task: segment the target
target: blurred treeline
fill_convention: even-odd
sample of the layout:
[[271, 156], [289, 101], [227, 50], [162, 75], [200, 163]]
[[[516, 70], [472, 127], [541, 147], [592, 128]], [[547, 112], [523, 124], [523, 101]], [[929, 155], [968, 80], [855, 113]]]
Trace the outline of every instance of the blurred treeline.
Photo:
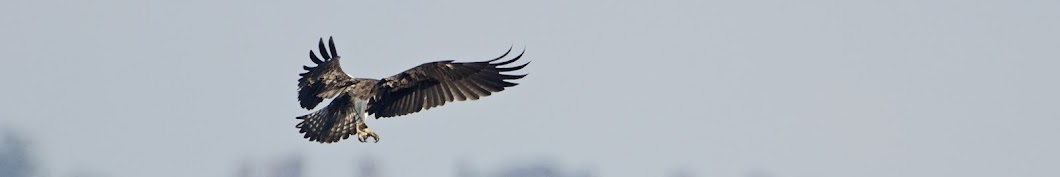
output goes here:
[[[474, 168], [460, 161], [454, 161], [454, 174], [439, 176], [466, 177], [596, 177], [594, 170], [584, 169], [573, 169], [565, 168], [554, 161], [548, 160], [533, 160], [535, 161], [522, 162], [495, 167], [484, 170]], [[40, 170], [45, 169], [41, 167], [42, 163], [35, 158], [31, 142], [15, 132], [6, 131], [0, 133], [0, 177], [40, 177], [47, 176]], [[202, 174], [206, 176], [229, 175], [236, 177], [309, 177], [304, 169], [306, 167], [304, 157], [297, 155], [289, 155], [262, 163], [252, 163], [248, 160], [233, 166], [233, 171], [229, 174]], [[371, 157], [350, 158], [353, 177], [395, 177], [383, 170], [383, 164], [379, 159]], [[65, 175], [71, 177], [106, 177], [105, 172], [101, 173], [88, 170]], [[661, 174], [659, 176], [678, 177], [691, 177], [692, 175], [686, 171], [678, 170], [665, 175]]]

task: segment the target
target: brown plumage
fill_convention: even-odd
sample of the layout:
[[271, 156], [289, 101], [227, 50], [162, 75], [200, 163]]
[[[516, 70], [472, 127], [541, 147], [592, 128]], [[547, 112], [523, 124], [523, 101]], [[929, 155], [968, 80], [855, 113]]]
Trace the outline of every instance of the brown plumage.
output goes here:
[[300, 73], [298, 97], [301, 107], [310, 111], [326, 98], [334, 98], [327, 106], [307, 115], [296, 117], [303, 120], [297, 126], [307, 139], [324, 143], [336, 142], [356, 134], [360, 142], [366, 142], [368, 137], [373, 137], [378, 142], [378, 135], [368, 129], [364, 122], [367, 115], [375, 115], [376, 118], [401, 116], [444, 105], [449, 102], [479, 99], [519, 84], [507, 81], [523, 78], [527, 75], [513, 75], [505, 73], [522, 69], [530, 63], [508, 67], [504, 67], [522, 58], [522, 53], [509, 60], [499, 61], [510, 53], [511, 49], [503, 55], [492, 60], [476, 62], [456, 62], [448, 60], [425, 63], [384, 79], [353, 78], [343, 72], [339, 64], [340, 58], [336, 51], [333, 39], [329, 38], [327, 47], [321, 38], [319, 45], [320, 58], [310, 50], [310, 58], [317, 66], [302, 66], [308, 72]]

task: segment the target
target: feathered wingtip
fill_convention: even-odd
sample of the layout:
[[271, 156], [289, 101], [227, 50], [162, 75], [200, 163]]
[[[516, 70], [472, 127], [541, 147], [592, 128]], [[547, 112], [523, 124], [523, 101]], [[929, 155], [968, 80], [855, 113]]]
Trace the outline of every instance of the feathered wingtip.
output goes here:
[[[509, 60], [503, 61], [496, 63], [491, 63], [501, 59], [507, 56], [511, 52], [512, 46], [508, 51], [499, 57], [491, 60], [487, 61], [491, 65], [495, 67], [499, 72], [505, 72], [516, 71], [528, 66], [530, 62], [525, 63], [521, 65], [510, 67], [499, 67], [501, 66], [510, 64], [515, 62], [519, 60], [524, 55], [526, 51], [525, 46], [522, 52], [513, 58]], [[500, 74], [501, 78], [505, 80], [509, 80], [520, 79], [528, 75], [529, 74], [518, 75], [514, 75]]]
[[320, 56], [324, 59], [322, 60], [316, 56], [313, 50], [309, 50], [310, 58], [314, 63], [319, 64], [323, 63], [333, 58], [337, 58], [338, 56], [336, 48], [333, 37], [329, 37], [328, 44], [329, 45], [325, 45], [323, 38], [320, 38], [318, 44], [318, 49], [320, 52]]
[[[334, 42], [333, 37], [329, 36], [328, 45], [327, 49], [322, 38], [321, 38], [319, 42], [318, 47], [322, 56], [326, 59], [330, 59], [334, 57], [338, 57], [339, 55], [337, 54], [336, 47]], [[327, 53], [330, 51], [330, 55]], [[328, 49], [329, 49], [331, 50], [327, 50]]]
[[[311, 66], [303, 65], [304, 72], [299, 74], [300, 78], [298, 79], [299, 93], [298, 97], [302, 107], [307, 109], [311, 109], [324, 99], [319, 94], [329, 91], [329, 89], [334, 89], [337, 85], [330, 84], [328, 81], [344, 82], [350, 78], [342, 72], [338, 62], [339, 57], [337, 53], [335, 42], [333, 37], [329, 37], [328, 43], [325, 44], [323, 38], [319, 38], [318, 43], [318, 51], [314, 52], [311, 48], [309, 52], [309, 58], [316, 66]], [[340, 78], [323, 77], [326, 75], [338, 75]]]
[[[505, 53], [498, 57], [494, 59], [486, 61], [488, 63], [490, 63], [505, 57], [506, 56], [511, 52], [514, 46], [513, 44], [511, 47], [510, 45], [509, 51], [508, 49]], [[525, 53], [525, 49], [524, 47], [524, 51]]]

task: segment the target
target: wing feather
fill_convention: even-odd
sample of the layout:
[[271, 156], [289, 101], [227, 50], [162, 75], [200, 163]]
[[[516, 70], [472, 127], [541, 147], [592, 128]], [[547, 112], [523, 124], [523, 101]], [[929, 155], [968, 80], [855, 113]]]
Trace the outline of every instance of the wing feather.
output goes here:
[[412, 93], [416, 96], [414, 96], [410, 98], [412, 101], [412, 103], [407, 111], [415, 110], [419, 110], [423, 109], [423, 107], [424, 97], [426, 92], [424, 91], [417, 91]]
[[431, 95], [434, 97], [434, 101], [427, 108], [431, 108], [444, 105], [447, 101], [446, 102], [446, 97], [449, 93], [444, 92], [444, 87], [439, 86], [433, 87], [431, 87], [433, 91], [432, 91]]
[[530, 63], [510, 67], [504, 66], [515, 62], [521, 58], [526, 51], [508, 60], [501, 60], [511, 52], [510, 48], [504, 55], [491, 60], [476, 62], [455, 62], [451, 60], [447, 60], [425, 63], [393, 76], [380, 80], [375, 99], [370, 103], [368, 112], [378, 117], [394, 117], [413, 113], [455, 101], [476, 100], [504, 90], [517, 84], [508, 81], [522, 78], [526, 75], [508, 75], [504, 73], [521, 70]]
[[472, 80], [482, 88], [488, 91], [489, 92], [498, 92], [502, 90], [504, 88], [499, 84], [490, 80], [489, 76], [473, 76], [469, 78]]
[[[309, 52], [311, 54], [309, 54], [311, 61], [315, 63], [315, 64], [319, 64], [324, 63], [322, 60], [321, 61], [311, 49]], [[309, 69], [303, 68], [307, 70]]]
[[[340, 56], [337, 53], [333, 38], [329, 37], [329, 47], [331, 55], [331, 56], [336, 57]], [[322, 51], [323, 53], [323, 49], [321, 49]]]
[[477, 92], [468, 84], [466, 80], [463, 80], [458, 82], [457, 87], [460, 87], [460, 90], [463, 91], [464, 95], [467, 96], [468, 101], [469, 100], [478, 100], [479, 98], [479, 93], [475, 93]]
[[330, 54], [329, 56], [328, 50], [326, 50], [326, 47], [322, 39], [323, 38], [321, 38], [318, 44], [318, 48], [322, 57], [325, 59], [329, 59], [332, 58]]
[[483, 85], [478, 83], [475, 79], [468, 77], [470, 78], [464, 79], [464, 80], [467, 86], [473, 90], [476, 94], [476, 96], [481, 97], [479, 98], [491, 95], [491, 92], [485, 89]]
[[[438, 93], [445, 97], [445, 100], [443, 101], [448, 102], [453, 101], [455, 100], [455, 96], [452, 92], [452, 88], [450, 87], [448, 83], [443, 83], [438, 86], [440, 89], [441, 93]], [[445, 102], [441, 103], [444, 104], [444, 103]]]
[[353, 78], [343, 72], [339, 63], [340, 57], [336, 55], [333, 40], [329, 38], [331, 42], [331, 56], [325, 49], [323, 39], [320, 39], [319, 46], [319, 52], [323, 60], [317, 57], [311, 49], [310, 53], [310, 60], [318, 65], [313, 67], [303, 66], [305, 73], [300, 73], [301, 78], [299, 78], [298, 88], [298, 97], [301, 107], [310, 110], [315, 107], [326, 98], [331, 98], [341, 92], [347, 87], [353, 84]]
[[423, 101], [420, 106], [426, 110], [431, 108], [431, 106], [436, 104], [434, 99], [436, 95], [434, 91], [436, 87], [428, 87], [422, 92], [424, 93], [423, 97]]
[[463, 101], [467, 100], [466, 96], [463, 94], [463, 90], [462, 92], [461, 89], [452, 83], [446, 82], [448, 83], [443, 83], [445, 84], [447, 88], [451, 89], [450, 92], [454, 97], [453, 101]]

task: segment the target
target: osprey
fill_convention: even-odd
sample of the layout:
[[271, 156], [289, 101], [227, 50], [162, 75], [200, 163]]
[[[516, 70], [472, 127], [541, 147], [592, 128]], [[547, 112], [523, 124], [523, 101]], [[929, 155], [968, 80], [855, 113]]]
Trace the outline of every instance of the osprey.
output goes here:
[[422, 64], [395, 75], [382, 79], [354, 78], [344, 73], [339, 64], [340, 58], [335, 49], [334, 39], [329, 37], [328, 43], [330, 50], [326, 49], [324, 42], [321, 37], [318, 45], [320, 58], [310, 49], [310, 58], [317, 66], [302, 66], [306, 73], [301, 73], [298, 85], [298, 98], [301, 107], [310, 111], [326, 98], [333, 98], [328, 105], [307, 115], [295, 117], [303, 121], [296, 125], [300, 133], [304, 133], [304, 138], [322, 143], [333, 143], [355, 134], [360, 142], [367, 142], [368, 136], [378, 142], [380, 137], [366, 126], [365, 119], [370, 115], [375, 115], [375, 119], [406, 115], [446, 104], [454, 101], [475, 100], [516, 85], [508, 81], [522, 78], [527, 75], [511, 75], [503, 73], [522, 69], [530, 63], [509, 67], [501, 67], [521, 59], [522, 53], [510, 60], [495, 62], [511, 53], [511, 48], [503, 55], [492, 60], [476, 62], [455, 62], [451, 60], [436, 61]]

